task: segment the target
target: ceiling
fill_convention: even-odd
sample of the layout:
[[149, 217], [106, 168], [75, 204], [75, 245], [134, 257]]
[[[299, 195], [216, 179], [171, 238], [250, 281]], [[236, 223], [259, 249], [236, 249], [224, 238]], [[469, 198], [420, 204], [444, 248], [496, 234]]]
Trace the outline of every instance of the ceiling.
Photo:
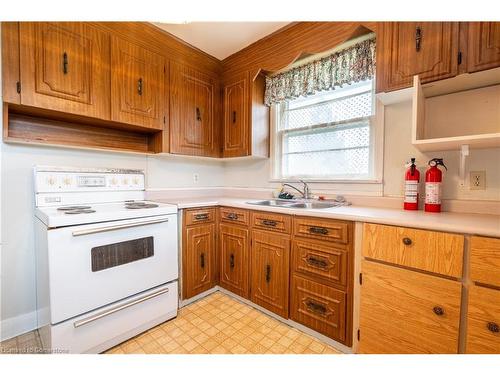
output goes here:
[[154, 23], [154, 25], [172, 34], [199, 49], [221, 60], [281, 28], [290, 22], [191, 22], [189, 23], [176, 24], [170, 23]]

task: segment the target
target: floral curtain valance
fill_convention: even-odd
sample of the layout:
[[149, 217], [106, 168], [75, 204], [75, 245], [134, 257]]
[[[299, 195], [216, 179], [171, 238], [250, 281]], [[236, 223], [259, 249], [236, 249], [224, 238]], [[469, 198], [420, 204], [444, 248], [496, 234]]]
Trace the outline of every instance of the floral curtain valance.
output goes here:
[[266, 78], [265, 98], [264, 99], [266, 105], [270, 106], [271, 104], [280, 103], [302, 96], [310, 95], [320, 91], [332, 89], [341, 86], [373, 78], [375, 70], [375, 39], [368, 39], [342, 50], [320, 59], [279, 74], [275, 76]]

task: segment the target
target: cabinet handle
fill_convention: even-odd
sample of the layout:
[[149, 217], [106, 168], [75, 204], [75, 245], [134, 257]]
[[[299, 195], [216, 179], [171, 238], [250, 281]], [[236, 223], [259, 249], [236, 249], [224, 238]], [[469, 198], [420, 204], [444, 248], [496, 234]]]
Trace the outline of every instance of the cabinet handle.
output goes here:
[[307, 258], [307, 263], [312, 266], [315, 267], [325, 269], [327, 266], [327, 262], [324, 260], [316, 258], [311, 256]]
[[140, 78], [138, 80], [137, 86], [138, 94], [142, 96], [143, 88], [143, 80], [144, 79]]
[[310, 233], [315, 234], [327, 235], [328, 234], [328, 230], [326, 228], [320, 227], [310, 227], [309, 229]]
[[232, 220], [237, 220], [238, 218], [238, 214], [234, 213], [230, 213], [226, 215], [226, 218]]
[[194, 215], [194, 218], [197, 220], [207, 220], [209, 217], [210, 216], [206, 213], [202, 213], [204, 214], [198, 214]]
[[410, 238], [406, 237], [405, 236], [402, 240], [403, 244], [408, 246], [412, 244], [412, 240]]
[[235, 124], [236, 122], [236, 111], [233, 111], [232, 116], [232, 123]]
[[63, 74], [67, 74], [68, 72], [68, 67], [69, 63], [68, 56], [67, 52], [64, 52], [63, 55]]
[[199, 108], [200, 107], [196, 107], [196, 119], [197, 121], [201, 121], [202, 120], [201, 116], [201, 112]]
[[269, 283], [271, 279], [271, 265], [267, 264], [266, 267], [266, 272], [265, 277], [266, 283]]
[[312, 312], [323, 316], [325, 315], [327, 311], [327, 307], [324, 305], [320, 303], [315, 301], [310, 300], [306, 302], [306, 304], [307, 308]]
[[434, 306], [436, 307], [433, 307], [433, 311], [436, 315], [440, 316], [444, 315], [444, 311], [442, 307], [438, 306]]
[[201, 253], [200, 258], [200, 264], [201, 268], [204, 268], [205, 266], [205, 254], [203, 253]]
[[230, 268], [233, 269], [235, 265], [234, 262], [234, 254], [230, 254]]
[[277, 224], [277, 222], [273, 220], [269, 220], [266, 219], [262, 220], [262, 224], [266, 226], [268, 226], [275, 227]]
[[417, 52], [419, 52], [421, 48], [422, 32], [421, 27], [419, 26], [416, 27], [415, 36], [415, 47]]
[[496, 323], [492, 322], [488, 322], [487, 325], [487, 329], [492, 332], [494, 333], [498, 333], [500, 330], [499, 325]]

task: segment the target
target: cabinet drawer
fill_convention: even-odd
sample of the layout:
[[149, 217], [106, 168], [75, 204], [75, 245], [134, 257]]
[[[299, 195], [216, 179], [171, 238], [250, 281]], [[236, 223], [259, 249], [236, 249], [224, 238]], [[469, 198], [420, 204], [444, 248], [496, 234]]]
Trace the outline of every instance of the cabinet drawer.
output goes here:
[[363, 241], [363, 256], [374, 259], [440, 274], [460, 278], [462, 273], [464, 237], [461, 235], [391, 226], [372, 224], [364, 224]]
[[329, 241], [333, 241], [345, 244], [349, 242], [349, 230], [351, 223], [342, 221], [307, 217], [296, 217], [294, 220], [294, 235], [302, 237], [320, 239]]
[[215, 208], [198, 208], [196, 209], [191, 209], [185, 210], [185, 220], [186, 225], [191, 225], [200, 223], [204, 223], [213, 222], [215, 219]]
[[271, 213], [263, 212], [252, 212], [251, 216], [252, 226], [256, 228], [274, 231], [284, 233], [291, 233], [291, 220], [290, 216]]
[[471, 271], [471, 279], [478, 282], [498, 286], [500, 286], [500, 239], [481, 237], [475, 236], [471, 238], [471, 259], [470, 263]]
[[346, 337], [346, 293], [335, 289], [294, 275], [292, 279], [292, 285], [290, 313], [291, 319], [325, 335], [339, 341], [344, 341]]
[[500, 291], [492, 289], [476, 286], [471, 286], [469, 294], [468, 316], [466, 352], [480, 354], [493, 353], [500, 354]]
[[294, 272], [297, 272], [317, 278], [323, 281], [334, 282], [345, 286], [347, 282], [347, 273], [348, 253], [346, 248], [334, 247], [328, 244], [297, 239], [293, 241], [292, 250], [292, 268]]
[[245, 225], [249, 225], [249, 213], [247, 210], [229, 207], [220, 207], [220, 220], [223, 222], [233, 223], [237, 223]]
[[461, 286], [460, 282], [369, 261], [362, 261], [362, 277], [360, 307], [360, 334], [359, 353], [403, 353], [407, 354], [458, 353], [458, 347], [461, 295]]

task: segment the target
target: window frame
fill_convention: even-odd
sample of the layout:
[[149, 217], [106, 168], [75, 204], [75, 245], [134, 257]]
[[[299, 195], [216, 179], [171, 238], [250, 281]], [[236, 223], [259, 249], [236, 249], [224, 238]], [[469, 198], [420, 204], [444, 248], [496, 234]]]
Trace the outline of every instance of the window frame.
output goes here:
[[[350, 184], [381, 184], [383, 177], [383, 160], [384, 138], [384, 106], [381, 101], [376, 98], [375, 91], [375, 77], [373, 77], [372, 92], [373, 108], [374, 114], [369, 117], [370, 127], [370, 163], [370, 167], [372, 172], [369, 178], [347, 178], [303, 177], [299, 176], [293, 177], [283, 177], [281, 173], [282, 154], [282, 137], [278, 137], [277, 129], [280, 119], [280, 111], [279, 104], [273, 104], [270, 109], [270, 173], [269, 182], [294, 182], [300, 179], [308, 182]], [[350, 119], [347, 123], [351, 122]]]

